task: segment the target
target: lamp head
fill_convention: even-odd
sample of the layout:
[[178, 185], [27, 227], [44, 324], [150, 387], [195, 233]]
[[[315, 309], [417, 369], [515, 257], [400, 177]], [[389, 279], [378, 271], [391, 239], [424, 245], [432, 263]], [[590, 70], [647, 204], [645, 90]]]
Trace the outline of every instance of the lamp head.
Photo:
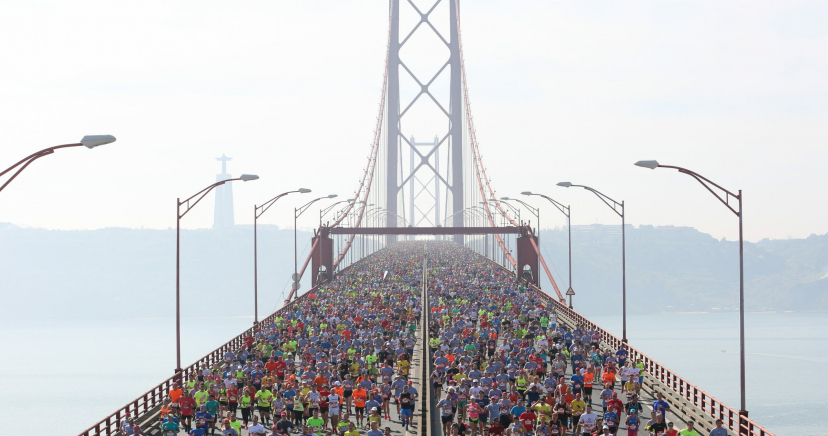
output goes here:
[[531, 191], [525, 191], [521, 192], [522, 195], [526, 195], [529, 196], [533, 195]]
[[310, 193], [311, 191], [311, 189], [303, 188], [299, 188], [298, 191], [300, 193]]
[[328, 198], [333, 198], [337, 197], [337, 194], [331, 194], [326, 197]]
[[501, 200], [507, 201], [511, 199], [508, 197], [501, 197]]
[[248, 181], [255, 180], [259, 179], [259, 176], [255, 175], [247, 174], [243, 174], [238, 178], [241, 180], [245, 182]]
[[565, 187], [568, 188], [572, 186], [573, 185], [569, 182], [560, 182], [556, 184], [558, 185], [557, 186]]
[[659, 167], [659, 163], [655, 160], [643, 160], [635, 163], [634, 165], [641, 167], [652, 169], [657, 169], [655, 168]]
[[116, 141], [115, 137], [111, 135], [86, 135], [81, 139], [80, 143], [86, 147], [90, 149], [106, 144], [111, 143]]

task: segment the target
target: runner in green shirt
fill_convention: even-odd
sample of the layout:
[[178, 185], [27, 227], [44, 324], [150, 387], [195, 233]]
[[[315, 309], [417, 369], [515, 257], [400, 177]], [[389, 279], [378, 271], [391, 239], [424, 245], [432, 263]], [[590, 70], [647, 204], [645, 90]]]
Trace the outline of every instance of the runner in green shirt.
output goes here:
[[180, 429], [179, 424], [172, 420], [165, 422], [162, 426], [162, 433], [166, 436], [177, 436]]
[[306, 425], [311, 428], [312, 433], [319, 433], [322, 429], [325, 424], [325, 422], [319, 415], [318, 409], [313, 409], [313, 416], [307, 419]]
[[209, 397], [209, 393], [207, 392], [206, 388], [202, 387], [201, 390], [197, 391], [194, 396], [195, 402], [196, 400], [196, 405], [199, 407], [207, 401]]

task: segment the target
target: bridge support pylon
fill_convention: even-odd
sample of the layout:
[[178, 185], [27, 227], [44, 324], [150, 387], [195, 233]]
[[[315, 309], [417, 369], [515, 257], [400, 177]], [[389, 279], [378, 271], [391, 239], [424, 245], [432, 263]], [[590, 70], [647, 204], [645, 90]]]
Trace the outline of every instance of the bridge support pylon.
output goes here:
[[538, 242], [538, 237], [529, 232], [522, 229], [520, 236], [516, 239], [517, 243], [517, 270], [518, 278], [521, 278], [534, 285], [539, 286], [540, 261], [538, 253], [535, 251], [531, 241], [534, 239], [536, 245]]
[[322, 226], [312, 240], [312, 244], [313, 250], [311, 254], [312, 278], [312, 286], [333, 280], [333, 239], [330, 238], [330, 229]]

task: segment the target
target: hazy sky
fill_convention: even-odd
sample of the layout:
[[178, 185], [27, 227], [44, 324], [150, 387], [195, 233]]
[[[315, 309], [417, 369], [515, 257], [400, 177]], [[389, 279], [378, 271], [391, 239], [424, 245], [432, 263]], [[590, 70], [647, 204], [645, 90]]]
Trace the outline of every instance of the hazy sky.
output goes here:
[[[213, 159], [225, 153], [234, 159], [227, 165], [231, 174], [256, 173], [262, 180], [234, 186], [237, 224], [251, 223], [250, 208], [284, 190], [307, 186], [319, 194], [352, 195], [369, 150], [380, 93], [387, 29], [388, 1], [262, 1], [222, 2], [200, 1], [7, 1], [0, 3], [0, 134], [0, 167], [4, 168], [32, 152], [53, 145], [76, 142], [85, 134], [116, 134], [118, 142], [95, 150], [71, 149], [40, 159], [0, 194], [0, 222], [57, 229], [89, 229], [115, 226], [161, 228], [175, 226], [174, 199], [188, 196], [212, 182], [221, 165]], [[573, 224], [618, 223], [618, 217], [587, 192], [553, 186], [563, 180], [589, 185], [627, 203], [628, 223], [694, 226], [717, 237], [737, 238], [737, 219], [691, 178], [668, 170], [647, 171], [631, 165], [642, 158], [688, 167], [732, 190], [744, 189], [746, 239], [799, 237], [828, 232], [828, 80], [828, 3], [821, 1], [573, 2], [463, 0], [462, 29], [468, 80], [481, 150], [498, 195], [512, 196], [529, 189], [573, 205]], [[292, 227], [291, 209], [300, 199], [287, 199], [263, 218], [263, 222]], [[182, 221], [188, 229], [212, 225], [212, 197]], [[544, 228], [565, 223], [552, 208], [543, 208]], [[411, 61], [429, 58], [430, 50], [410, 50]], [[315, 209], [299, 223], [304, 228], [315, 226]]]

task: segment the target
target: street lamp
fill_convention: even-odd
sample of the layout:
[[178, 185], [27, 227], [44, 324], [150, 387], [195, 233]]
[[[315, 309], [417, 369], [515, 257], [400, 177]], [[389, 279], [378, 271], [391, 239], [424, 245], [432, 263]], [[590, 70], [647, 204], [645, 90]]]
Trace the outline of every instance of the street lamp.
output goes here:
[[106, 144], [117, 141], [115, 137], [111, 135], [88, 135], [82, 138], [81, 142], [50, 147], [39, 151], [28, 156], [0, 173], [0, 177], [22, 164], [22, 167], [15, 172], [0, 188], [0, 192], [25, 169], [29, 165], [35, 160], [47, 155], [53, 154], [55, 150], [65, 148], [84, 146], [90, 149]]
[[592, 188], [582, 185], [575, 185], [568, 182], [560, 182], [556, 185], [563, 187], [580, 187], [592, 192], [617, 214], [621, 217], [622, 241], [622, 306], [623, 334], [622, 341], [627, 344], [626, 327], [626, 289], [625, 266], [625, 224], [624, 201], [618, 202], [598, 191]]
[[364, 203], [364, 200], [358, 200], [354, 199], [347, 199], [336, 202], [324, 209], [320, 209], [320, 227], [322, 224], [322, 220], [324, 216], [328, 213], [337, 205], [346, 202], [348, 202], [349, 207], [351, 205]]
[[258, 277], [257, 264], [257, 219], [279, 199], [291, 193], [308, 193], [312, 190], [304, 188], [299, 188], [298, 190], [290, 191], [280, 194], [259, 206], [254, 205], [254, 325], [258, 324], [258, 301], [257, 297], [258, 293], [257, 288]]
[[[456, 213], [464, 213], [464, 221], [467, 213], [471, 218], [470, 222], [476, 226], [478, 221], [482, 223], [485, 222], [487, 217], [485, 209], [479, 206], [471, 206]], [[488, 257], [489, 239], [489, 234], [484, 234], [481, 242], [479, 238], [475, 239], [471, 239], [470, 244], [473, 250], [476, 247], [484, 257]], [[492, 257], [494, 257], [494, 248], [492, 245]], [[494, 238], [492, 238], [492, 242], [494, 242]]]
[[[510, 208], [517, 217], [519, 224], [522, 224], [520, 210], [512, 205], [505, 202], [501, 203], [505, 205]], [[510, 238], [508, 234], [505, 234], [503, 237], [505, 240], [507, 246], [511, 246], [509, 239]], [[496, 202], [496, 199], [490, 199], [486, 202], [480, 202], [480, 204], [488, 204], [488, 202]], [[509, 218], [507, 214], [503, 214], [503, 218]], [[505, 264], [505, 258], [504, 261]]]
[[[510, 208], [516, 215], [518, 219], [518, 222], [521, 223], [520, 212], [520, 210], [516, 208], [512, 205], [508, 203], [504, 202], [502, 203], [504, 204]], [[486, 204], [490, 202], [496, 202], [496, 200], [492, 199], [491, 199], [486, 202], [480, 202], [481, 205]]]
[[292, 292], [297, 292], [299, 288], [298, 262], [297, 243], [297, 223], [298, 217], [302, 215], [312, 204], [320, 200], [328, 198], [333, 198], [337, 197], [337, 194], [330, 194], [330, 195], [317, 198], [294, 210], [294, 273], [292, 277], [293, 281], [292, 288]]
[[518, 202], [530, 210], [530, 211], [536, 218], [539, 226], [540, 226], [539, 221], [539, 214], [540, 210], [539, 208], [535, 208], [527, 203], [521, 200], [514, 198], [506, 197], [502, 197], [499, 199], [508, 205], [507, 201], [514, 201]]
[[[652, 169], [661, 168], [668, 168], [675, 169], [682, 173], [689, 175], [698, 181], [732, 212], [739, 218], [739, 274], [740, 288], [739, 293], [740, 327], [740, 371], [741, 393], [741, 406], [740, 415], [747, 416], [745, 390], [746, 385], [745, 376], [745, 340], [744, 317], [744, 279], [743, 256], [743, 200], [742, 191], [738, 189], [738, 194], [733, 193], [695, 172], [687, 169], [675, 166], [663, 165], [659, 164], [656, 160], [646, 160], [635, 162], [636, 166]], [[733, 208], [729, 203], [730, 196], [738, 200], [738, 211]], [[714, 191], [711, 186], [725, 194], [724, 200], [722, 196]]]
[[[257, 180], [259, 177], [255, 175], [244, 174], [239, 177], [220, 181], [210, 185], [183, 201], [177, 198], [177, 216], [176, 239], [176, 355], [177, 359], [176, 376], [179, 382], [181, 377], [180, 328], [180, 220], [208, 194], [212, 190], [216, 187], [232, 181], [248, 181]], [[186, 209], [182, 214], [181, 207], [186, 205]], [[198, 197], [191, 205], [190, 201], [196, 197]]]
[[[569, 288], [566, 293], [569, 297], [569, 308], [573, 309], [572, 298], [574, 294], [574, 291], [572, 287], [572, 273], [571, 250], [571, 206], [566, 206], [545, 195], [532, 193], [531, 191], [525, 191], [520, 194], [530, 196], [539, 196], [549, 201], [560, 211], [566, 216], [568, 229], [568, 249], [569, 283]], [[540, 228], [540, 223], [538, 223], [538, 228]]]

